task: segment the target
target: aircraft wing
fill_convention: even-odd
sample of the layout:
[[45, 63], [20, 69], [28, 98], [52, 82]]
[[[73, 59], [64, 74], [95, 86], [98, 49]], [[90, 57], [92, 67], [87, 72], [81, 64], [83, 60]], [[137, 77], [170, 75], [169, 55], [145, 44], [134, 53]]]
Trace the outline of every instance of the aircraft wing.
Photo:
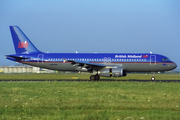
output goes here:
[[93, 70], [99, 70], [107, 66], [103, 64], [93, 63], [88, 62], [84, 61], [78, 61], [70, 60], [66, 60], [64, 61], [71, 62], [72, 65], [76, 66], [80, 66], [85, 68], [89, 71], [91, 72]]

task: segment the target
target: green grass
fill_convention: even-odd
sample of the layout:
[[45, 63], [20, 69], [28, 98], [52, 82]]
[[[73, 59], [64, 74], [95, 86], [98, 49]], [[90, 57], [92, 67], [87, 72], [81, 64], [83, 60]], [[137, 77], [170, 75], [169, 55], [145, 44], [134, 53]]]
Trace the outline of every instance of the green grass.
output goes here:
[[97, 82], [91, 82], [87, 81], [83, 82], [67, 82], [69, 81], [57, 82], [56, 81], [50, 82], [46, 81], [42, 82], [14, 82], [11, 81], [7, 82], [0, 82], [0, 119], [5, 120], [44, 120], [63, 120], [67, 119], [72, 120], [134, 120], [180, 120], [180, 83], [167, 83], [145, 82], [147, 83], [139, 82]]
[[[81, 80], [81, 79], [84, 80], [89, 80], [89, 78], [91, 74], [79, 74], [73, 73], [75, 74], [69, 73], [65, 74], [61, 73], [63, 74], [54, 73], [48, 74], [42, 74], [30, 73], [28, 74], [0, 74], [0, 80], [13, 80], [17, 79], [19, 80], [23, 79], [30, 80], [34, 79], [39, 80], [72, 80], [73, 76], [74, 77]], [[151, 74], [127, 74], [127, 76], [123, 77], [116, 77], [112, 78], [106, 77], [101, 77], [101, 80], [110, 80], [114, 79], [119, 80], [128, 80], [132, 79], [145, 80], [150, 80], [151, 78]], [[180, 74], [155, 74], [156, 80], [179, 80], [180, 78]]]

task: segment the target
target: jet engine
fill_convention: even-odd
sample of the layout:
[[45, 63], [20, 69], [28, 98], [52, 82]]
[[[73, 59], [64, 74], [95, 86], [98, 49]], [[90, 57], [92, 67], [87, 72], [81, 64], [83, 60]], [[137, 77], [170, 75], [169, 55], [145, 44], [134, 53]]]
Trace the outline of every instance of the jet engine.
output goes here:
[[124, 68], [106, 68], [101, 70], [100, 69], [100, 74], [98, 75], [105, 77], [119, 77], [126, 76], [126, 71], [122, 69]]

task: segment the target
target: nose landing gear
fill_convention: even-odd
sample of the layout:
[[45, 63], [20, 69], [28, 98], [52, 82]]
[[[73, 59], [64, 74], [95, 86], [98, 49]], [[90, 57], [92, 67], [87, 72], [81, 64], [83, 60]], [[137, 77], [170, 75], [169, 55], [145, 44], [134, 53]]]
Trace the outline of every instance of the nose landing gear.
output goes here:
[[154, 73], [152, 73], [152, 75], [151, 80], [154, 81], [155, 79]]

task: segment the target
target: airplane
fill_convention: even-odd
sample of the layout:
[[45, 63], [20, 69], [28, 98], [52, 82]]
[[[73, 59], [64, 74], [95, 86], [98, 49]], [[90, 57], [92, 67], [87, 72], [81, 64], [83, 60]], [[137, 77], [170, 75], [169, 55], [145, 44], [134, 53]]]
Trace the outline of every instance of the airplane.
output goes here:
[[155, 80], [154, 73], [155, 72], [163, 71], [167, 71], [175, 69], [177, 65], [167, 57], [159, 54], [147, 53], [77, 53], [79, 52], [73, 53], [46, 53], [39, 51], [22, 31], [18, 26], [9, 26], [10, 28], [12, 39], [13, 41], [16, 54], [6, 55], [7, 60], [8, 59], [16, 62], [47, 69], [55, 70], [60, 71], [74, 71], [87, 72], [91, 73], [96, 72], [96, 74], [90, 76], [90, 80], [95, 81], [100, 79], [100, 76], [107, 77], [122, 77], [127, 75], [127, 72], [152, 72], [152, 75], [151, 80]]

